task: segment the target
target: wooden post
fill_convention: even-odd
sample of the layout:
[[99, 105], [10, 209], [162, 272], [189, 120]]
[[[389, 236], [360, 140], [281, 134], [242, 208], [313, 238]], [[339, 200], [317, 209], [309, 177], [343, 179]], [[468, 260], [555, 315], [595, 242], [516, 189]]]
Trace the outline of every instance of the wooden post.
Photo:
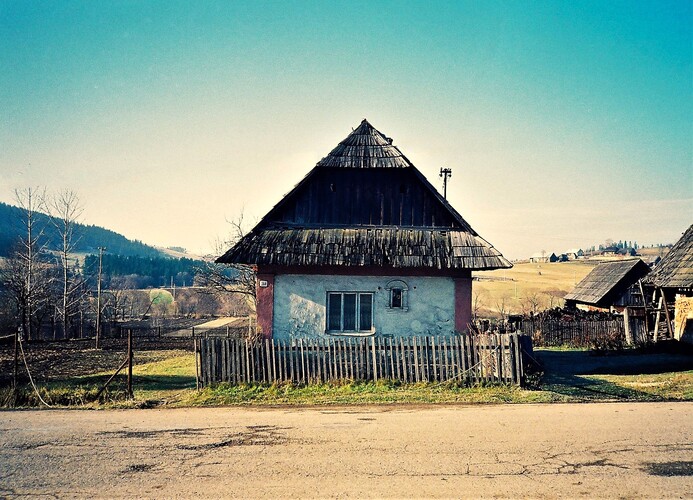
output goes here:
[[632, 334], [629, 323], [629, 310], [627, 306], [623, 309], [623, 315], [624, 333], [627, 345], [633, 345], [633, 339]]
[[377, 365], [376, 356], [375, 337], [371, 337], [372, 356], [373, 364], [373, 378], [374, 382], [378, 382], [378, 369]]
[[644, 310], [644, 318], [645, 318], [644, 322], [645, 326], [645, 339], [646, 341], [649, 334], [648, 310], [647, 303], [647, 299], [645, 295], [644, 290], [641, 279], [638, 282], [642, 298]]
[[195, 366], [196, 384], [196, 388], [199, 392], [200, 388], [199, 364], [198, 357], [199, 353], [198, 352], [198, 346], [197, 339], [193, 338], [193, 342], [195, 361]]
[[14, 343], [14, 358], [13, 381], [13, 391], [15, 395], [15, 400], [16, 402], [18, 384], [17, 379], [18, 381], [18, 369], [19, 363], [18, 365], [19, 345], [19, 337], [20, 331], [22, 328], [20, 325], [15, 332]]
[[664, 291], [660, 287], [660, 291], [663, 303], [667, 325], [671, 339], [675, 338], [674, 337], [674, 326], [671, 320], [667, 303]]
[[658, 306], [655, 318], [654, 333], [653, 338], [653, 342], [657, 343], [658, 339], [658, 334], [661, 312], [663, 301], [663, 295], [660, 295]]
[[128, 351], [128, 364], [127, 387], [127, 395], [129, 399], [134, 399], [133, 390], [132, 380], [133, 358], [133, 350], [132, 329], [128, 329], [128, 343], [127, 347]]

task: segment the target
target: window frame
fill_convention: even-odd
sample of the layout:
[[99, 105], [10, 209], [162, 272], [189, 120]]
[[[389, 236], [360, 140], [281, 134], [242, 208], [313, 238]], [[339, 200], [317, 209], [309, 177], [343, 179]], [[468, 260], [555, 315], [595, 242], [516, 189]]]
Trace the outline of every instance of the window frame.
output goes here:
[[[342, 291], [332, 290], [326, 292], [325, 325], [325, 333], [330, 335], [341, 336], [371, 336], [375, 334], [374, 318], [375, 298], [375, 293], [372, 291]], [[355, 330], [344, 330], [345, 317], [344, 314], [345, 300], [345, 295], [355, 295], [354, 320]], [[336, 295], [340, 296], [340, 329], [337, 330], [329, 328], [330, 324], [331, 295]], [[361, 310], [362, 298], [365, 295], [370, 296], [370, 329], [361, 329], [361, 318], [362, 314]]]
[[[392, 280], [385, 285], [388, 296], [387, 309], [392, 312], [400, 311], [405, 312], [409, 310], [409, 287], [407, 283], [400, 279]], [[400, 306], [394, 306], [394, 290], [400, 290]]]

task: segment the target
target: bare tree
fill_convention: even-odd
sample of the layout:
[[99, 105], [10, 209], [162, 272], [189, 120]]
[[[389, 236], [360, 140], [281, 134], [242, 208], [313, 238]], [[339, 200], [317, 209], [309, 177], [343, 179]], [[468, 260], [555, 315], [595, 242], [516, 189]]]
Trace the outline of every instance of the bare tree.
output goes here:
[[485, 301], [486, 293], [484, 290], [474, 290], [472, 300], [473, 320], [476, 321], [482, 308], [485, 307], [486, 303]]
[[561, 290], [556, 288], [552, 288], [544, 292], [544, 294], [548, 303], [548, 308], [552, 309], [562, 304], [564, 296], [568, 293], [564, 290]]
[[66, 338], [69, 338], [72, 316], [77, 313], [76, 309], [82, 298], [81, 293], [83, 289], [80, 276], [71, 265], [71, 256], [80, 238], [75, 235], [75, 228], [83, 212], [83, 208], [76, 193], [70, 190], [63, 190], [51, 197], [48, 203], [49, 212], [52, 216], [51, 221], [56, 228], [59, 239], [59, 256], [58, 263], [61, 271], [62, 289], [61, 297], [57, 305], [58, 319], [62, 322]]
[[520, 306], [524, 315], [529, 315], [533, 316], [537, 314], [542, 307], [543, 303], [542, 295], [536, 290], [532, 289], [526, 291], [524, 296], [520, 302]]
[[505, 322], [509, 313], [511, 296], [507, 293], [504, 293], [496, 297], [495, 306], [496, 309], [499, 314], [500, 318], [503, 323]]
[[2, 280], [13, 297], [21, 325], [28, 339], [33, 339], [35, 335], [33, 327], [37, 314], [48, 302], [52, 278], [50, 271], [50, 267], [41, 254], [43, 249], [43, 228], [38, 217], [40, 211], [45, 209], [45, 190], [35, 188], [15, 189], [15, 201], [21, 210], [21, 216], [19, 222], [22, 227], [22, 236], [19, 240], [15, 250], [2, 266]]
[[[254, 304], [256, 297], [256, 274], [254, 269], [250, 266], [239, 264], [221, 264], [211, 260], [196, 269], [196, 283], [203, 288], [202, 292], [218, 296], [222, 296], [229, 293], [238, 293], [251, 298]], [[226, 240], [216, 239], [214, 253], [215, 258], [239, 241], [244, 235], [244, 215], [242, 211], [238, 218], [232, 221], [226, 220], [231, 226], [231, 233]]]

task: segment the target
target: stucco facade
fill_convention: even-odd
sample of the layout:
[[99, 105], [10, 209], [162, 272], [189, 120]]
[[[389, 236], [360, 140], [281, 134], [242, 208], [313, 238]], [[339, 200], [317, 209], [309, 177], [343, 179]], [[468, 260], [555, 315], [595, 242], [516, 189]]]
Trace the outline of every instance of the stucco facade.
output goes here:
[[[456, 296], [460, 296], [461, 288], [468, 287], [471, 296], [471, 280], [464, 279], [461, 285], [459, 279], [447, 277], [323, 275], [288, 274], [274, 276], [273, 290], [272, 336], [276, 339], [287, 339], [292, 337], [311, 338], [326, 336], [327, 307], [327, 293], [332, 292], [368, 292], [373, 294], [373, 330], [376, 335], [410, 336], [415, 335], [451, 335], [455, 332]], [[404, 282], [406, 286], [406, 303], [404, 308], [391, 308], [388, 285], [393, 282]]]

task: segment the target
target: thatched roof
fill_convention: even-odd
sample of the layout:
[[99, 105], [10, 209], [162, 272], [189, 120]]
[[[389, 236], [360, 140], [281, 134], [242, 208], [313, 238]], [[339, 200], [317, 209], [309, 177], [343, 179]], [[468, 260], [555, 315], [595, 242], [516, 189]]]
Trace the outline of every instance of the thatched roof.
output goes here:
[[648, 278], [648, 281], [659, 287], [668, 288], [684, 289], [689, 289], [693, 288], [693, 225], [691, 225], [663, 259], [659, 263]]
[[217, 262], [257, 265], [303, 266], [388, 266], [404, 268], [428, 268], [458, 270], [483, 270], [513, 267], [490, 243], [478, 235], [462, 217], [388, 139], [365, 120], [326, 157], [321, 160], [311, 172], [265, 216], [253, 230], [220, 258]]
[[564, 298], [568, 300], [601, 307], [607, 307], [632, 285], [649, 273], [649, 266], [640, 259], [635, 259], [615, 262], [602, 263], [598, 265], [568, 294]]
[[362, 168], [405, 168], [413, 166], [396, 146], [392, 145], [392, 140], [374, 128], [365, 118], [358, 127], [354, 130], [325, 157], [317, 163], [317, 167]]

